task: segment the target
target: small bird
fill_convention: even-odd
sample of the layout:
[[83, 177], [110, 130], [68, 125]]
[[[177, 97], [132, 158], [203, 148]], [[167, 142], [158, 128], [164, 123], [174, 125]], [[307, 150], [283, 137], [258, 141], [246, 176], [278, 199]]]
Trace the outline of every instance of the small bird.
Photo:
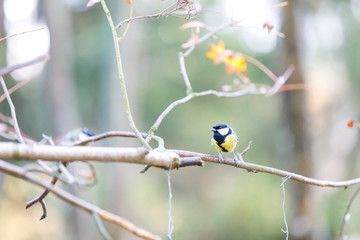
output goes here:
[[232, 130], [232, 128], [225, 124], [217, 124], [210, 130], [213, 131], [212, 142], [212, 143], [215, 147], [219, 153], [219, 161], [221, 164], [223, 159], [222, 154], [222, 152], [232, 152], [234, 156], [234, 160], [237, 167], [239, 165], [239, 161], [236, 156], [234, 152], [234, 150], [237, 144], [238, 140], [236, 133]]
[[90, 130], [87, 128], [78, 128], [67, 133], [63, 136], [60, 136], [57, 140], [56, 138], [56, 143], [59, 145], [67, 146], [71, 146], [77, 142], [85, 140], [89, 138], [90, 137], [94, 136], [94, 133]]

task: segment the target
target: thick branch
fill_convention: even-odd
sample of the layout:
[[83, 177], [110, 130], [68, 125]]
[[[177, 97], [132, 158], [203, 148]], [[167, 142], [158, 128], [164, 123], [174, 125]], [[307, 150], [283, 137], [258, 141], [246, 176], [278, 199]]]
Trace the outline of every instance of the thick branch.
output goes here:
[[6, 162], [1, 160], [0, 161], [0, 169], [5, 172], [14, 176], [18, 177], [42, 187], [47, 189], [60, 198], [74, 206], [79, 208], [92, 214], [97, 214], [101, 218], [105, 220], [113, 223], [129, 231], [135, 235], [144, 239], [161, 239], [160, 237], [153, 234], [144, 229], [138, 227], [131, 222], [123, 218], [112, 213], [102, 209], [97, 206], [78, 198], [67, 192], [54, 186], [46, 181], [38, 177], [32, 173], [27, 172], [26, 170], [22, 168]]
[[[180, 150], [169, 150], [165, 152], [149, 151], [143, 147], [135, 148], [92, 147], [75, 147], [55, 146], [31, 145], [11, 143], [0, 143], [0, 159], [13, 160], [32, 160], [41, 159], [49, 161], [58, 161], [60, 160], [64, 162], [81, 161], [117, 162], [122, 162], [142, 164], [168, 169], [171, 163], [172, 169], [190, 165], [186, 163], [181, 164], [181, 158], [190, 158], [193, 165], [201, 165], [199, 161], [191, 160], [191, 158], [200, 158], [204, 161], [218, 163], [218, 157], [216, 156], [199, 153]], [[331, 181], [314, 179], [294, 173], [270, 167], [244, 162], [239, 162], [239, 168], [245, 169], [250, 172], [262, 172], [284, 177], [288, 177], [293, 180], [307, 184], [324, 187], [347, 187], [360, 183], [360, 178], [353, 179], [345, 181]], [[233, 159], [228, 158], [224, 158], [223, 164], [228, 165], [235, 166]]]
[[144, 164], [167, 169], [169, 168], [171, 161], [173, 168], [179, 167], [175, 160], [177, 160], [178, 156], [172, 152], [164, 152], [150, 151], [143, 147], [134, 148], [96, 147], [90, 147], [86, 146], [76, 147], [37, 145], [33, 145], [9, 143], [0, 143], [0, 159], [9, 160], [31, 160], [42, 159], [48, 161], [61, 161], [65, 162], [80, 161], [118, 162], [122, 162]]

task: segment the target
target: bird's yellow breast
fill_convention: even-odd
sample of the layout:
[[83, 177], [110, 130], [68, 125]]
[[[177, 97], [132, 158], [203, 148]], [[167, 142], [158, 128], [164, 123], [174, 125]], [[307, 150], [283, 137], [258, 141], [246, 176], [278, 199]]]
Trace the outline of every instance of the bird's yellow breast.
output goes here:
[[222, 147], [228, 151], [228, 152], [232, 152], [235, 148], [237, 144], [237, 140], [238, 141], [235, 135], [233, 134], [231, 134], [227, 136], [224, 141], [221, 145], [221, 147]]
[[219, 144], [213, 137], [212, 139], [212, 143], [216, 148], [219, 152], [232, 152], [235, 148], [237, 144], [238, 139], [237, 141], [236, 135], [232, 134], [229, 134], [224, 140], [224, 142], [219, 145]]

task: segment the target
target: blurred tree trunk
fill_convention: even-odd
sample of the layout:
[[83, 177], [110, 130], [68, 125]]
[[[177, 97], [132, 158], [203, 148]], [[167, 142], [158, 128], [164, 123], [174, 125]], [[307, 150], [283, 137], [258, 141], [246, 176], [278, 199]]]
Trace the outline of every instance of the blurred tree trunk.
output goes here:
[[[5, 20], [3, 4], [3, 0], [0, 0], [0, 38], [1, 38], [5, 36], [5, 31], [4, 20]], [[6, 65], [6, 41], [2, 41], [1, 43], [0, 41], [0, 68], [5, 67]], [[0, 189], [2, 189], [1, 187], [3, 182], [4, 174], [0, 174]], [[0, 110], [2, 110], [1, 107]]]
[[[104, 68], [102, 72], [103, 75], [100, 90], [102, 97], [100, 98], [101, 104], [99, 118], [100, 128], [104, 131], [113, 130], [132, 131], [126, 116], [123, 98], [117, 68], [114, 47], [109, 25], [106, 20], [102, 34], [102, 43], [106, 49], [100, 60]], [[139, 110], [139, 103], [140, 81], [145, 78], [144, 64], [144, 52], [146, 29], [144, 26], [147, 21], [138, 21], [133, 23], [123, 40], [119, 42], [126, 85], [132, 114], [135, 122], [140, 131], [144, 131]], [[105, 208], [129, 219], [135, 219], [134, 209], [138, 209], [131, 197], [135, 190], [131, 184], [128, 184], [128, 179], [139, 171], [139, 166], [116, 164], [118, 165], [106, 166], [103, 170], [107, 172], [104, 188], [106, 192], [111, 192], [113, 197], [106, 199]], [[129, 6], [122, 1], [108, 3], [115, 24], [129, 17]], [[114, 225], [108, 225], [107, 228], [113, 239], [137, 239], [133, 236], [122, 229]], [[126, 147], [131, 147], [139, 145], [138, 141], [122, 138], [112, 140], [111, 145]], [[125, 24], [117, 33], [121, 36], [126, 26]]]
[[[72, 70], [74, 50], [73, 52], [72, 25], [72, 17], [70, 11], [61, 0], [55, 0], [51, 1], [42, 1], [45, 16], [50, 33], [50, 60], [47, 64], [45, 85], [45, 89], [49, 103], [49, 108], [51, 116], [49, 120], [55, 135], [63, 134], [73, 129], [81, 127], [80, 124], [75, 91], [75, 87]], [[67, 236], [73, 239], [91, 239], [90, 232], [84, 224], [83, 219], [88, 218], [88, 216], [81, 215], [79, 210], [75, 210], [67, 208], [64, 221], [66, 225], [67, 232]], [[76, 192], [75, 188], [71, 187], [70, 192]]]
[[[310, 151], [310, 146], [308, 134], [308, 128], [306, 120], [306, 100], [304, 91], [289, 91], [284, 94], [283, 102], [285, 125], [291, 134], [290, 139], [293, 139], [292, 145], [289, 150], [288, 160], [292, 161], [292, 171], [305, 176], [312, 177], [312, 159]], [[292, 196], [294, 200], [293, 219], [290, 228], [291, 239], [303, 240], [312, 239], [311, 233], [312, 219], [312, 203], [309, 185], [298, 183], [292, 183]], [[290, 64], [294, 64], [296, 69], [287, 83], [305, 83], [302, 73], [301, 65], [299, 60], [297, 30], [296, 21], [294, 11], [301, 11], [300, 7], [302, 3], [294, 2], [290, 1], [288, 6], [284, 8], [283, 32], [286, 34], [284, 45], [284, 53], [283, 70]]]
[[52, 119], [49, 120], [52, 121], [56, 134], [63, 134], [75, 128], [79, 128], [79, 116], [78, 116], [75, 90], [72, 73], [73, 56], [72, 41], [72, 19], [69, 11], [60, 0], [56, 0], [54, 1], [43, 1], [46, 18], [50, 33], [50, 60], [47, 65], [46, 84], [46, 92], [48, 96]]

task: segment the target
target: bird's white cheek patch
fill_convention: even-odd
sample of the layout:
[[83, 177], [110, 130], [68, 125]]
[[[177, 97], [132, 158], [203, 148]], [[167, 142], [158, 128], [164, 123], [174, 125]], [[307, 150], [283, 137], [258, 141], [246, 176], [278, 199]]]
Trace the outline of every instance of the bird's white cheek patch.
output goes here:
[[224, 136], [225, 135], [229, 132], [229, 128], [227, 127], [228, 128], [219, 129], [218, 132], [222, 135]]

